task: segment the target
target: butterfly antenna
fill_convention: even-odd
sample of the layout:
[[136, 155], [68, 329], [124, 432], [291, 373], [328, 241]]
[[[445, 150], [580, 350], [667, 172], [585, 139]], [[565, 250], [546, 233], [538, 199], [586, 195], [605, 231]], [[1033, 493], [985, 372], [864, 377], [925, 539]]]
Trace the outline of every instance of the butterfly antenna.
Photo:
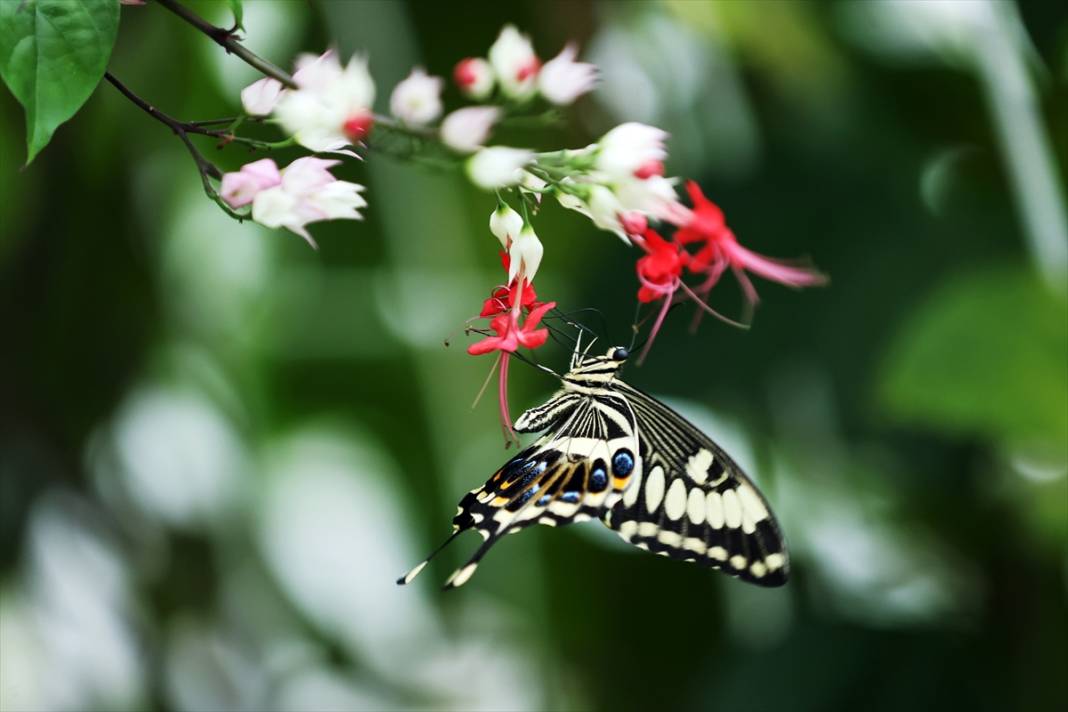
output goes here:
[[456, 538], [465, 529], [455, 529], [449, 537], [440, 545], [435, 549], [421, 562], [403, 576], [397, 579], [396, 583], [399, 585], [407, 585], [418, 576], [430, 561], [435, 556]]
[[518, 351], [512, 353], [512, 355], [528, 365], [551, 375], [558, 379], [562, 378], [560, 375], [550, 368], [538, 362], [531, 358], [524, 355]]

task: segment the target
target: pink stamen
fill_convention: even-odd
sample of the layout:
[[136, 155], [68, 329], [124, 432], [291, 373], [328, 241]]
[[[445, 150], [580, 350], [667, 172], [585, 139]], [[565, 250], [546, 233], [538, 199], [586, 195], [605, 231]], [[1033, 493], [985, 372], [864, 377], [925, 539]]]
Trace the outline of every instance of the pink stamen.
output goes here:
[[[652, 327], [648, 338], [643, 348], [638, 360], [638, 365], [642, 365], [665, 319], [671, 304], [675, 288], [674, 284], [671, 288], [664, 292], [663, 304]], [[676, 280], [676, 284], [681, 284], [681, 280]], [[663, 284], [658, 287], [664, 288]], [[656, 288], [654, 285], [649, 288]]]
[[499, 358], [500, 363], [499, 378], [499, 405], [501, 422], [506, 441], [506, 448], [514, 442], [518, 445], [519, 439], [515, 431], [510, 415], [507, 398], [507, 386], [508, 370], [510, 358], [510, 353], [506, 351], [502, 351]]

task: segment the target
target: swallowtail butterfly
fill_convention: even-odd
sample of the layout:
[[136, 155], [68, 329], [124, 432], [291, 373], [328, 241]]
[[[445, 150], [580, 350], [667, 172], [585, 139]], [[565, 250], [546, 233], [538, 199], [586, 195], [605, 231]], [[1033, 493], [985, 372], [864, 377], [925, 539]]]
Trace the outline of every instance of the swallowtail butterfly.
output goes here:
[[485, 540], [469, 561], [448, 578], [445, 589], [458, 587], [470, 579], [484, 554], [505, 535], [535, 524], [557, 526], [598, 518], [628, 542], [657, 554], [714, 568], [760, 586], [779, 586], [786, 583], [789, 567], [783, 536], [763, 496], [732, 459], [708, 437], [664, 404], [623, 382], [617, 375], [629, 356], [627, 348], [614, 347], [604, 355], [588, 357], [576, 349], [561, 389], [544, 404], [524, 412], [514, 425], [517, 432], [546, 432], [531, 445], [503, 465], [486, 483], [462, 497], [453, 521], [453, 534], [436, 550], [397, 582], [406, 585], [419, 574], [433, 556], [464, 531], [475, 529]]

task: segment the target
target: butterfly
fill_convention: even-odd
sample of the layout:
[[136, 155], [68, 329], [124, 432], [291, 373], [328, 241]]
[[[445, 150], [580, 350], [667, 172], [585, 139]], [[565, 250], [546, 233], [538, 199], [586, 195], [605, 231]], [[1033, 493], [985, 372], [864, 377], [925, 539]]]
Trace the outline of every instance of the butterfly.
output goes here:
[[562, 386], [546, 403], [524, 412], [514, 424], [518, 432], [544, 434], [497, 470], [485, 484], [464, 495], [457, 508], [451, 537], [396, 583], [409, 584], [436, 554], [462, 533], [474, 528], [485, 540], [470, 559], [447, 579], [444, 589], [459, 587], [468, 581], [489, 549], [505, 536], [537, 523], [554, 527], [597, 518], [631, 544], [657, 554], [710, 567], [759, 586], [780, 586], [788, 580], [789, 562], [783, 536], [765, 498], [734, 461], [718, 445], [672, 409], [621, 380], [618, 374], [630, 355], [627, 347], [613, 347], [603, 355], [588, 356], [576, 346], [568, 372], [561, 377]]

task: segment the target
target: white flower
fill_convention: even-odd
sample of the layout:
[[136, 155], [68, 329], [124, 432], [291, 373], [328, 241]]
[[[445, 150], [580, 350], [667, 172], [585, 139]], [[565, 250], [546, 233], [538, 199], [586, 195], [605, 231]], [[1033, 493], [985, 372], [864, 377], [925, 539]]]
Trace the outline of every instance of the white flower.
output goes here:
[[255, 82], [243, 89], [240, 95], [242, 106], [246, 114], [253, 116], [266, 116], [272, 113], [284, 90], [283, 85], [278, 80], [267, 77]]
[[460, 109], [452, 112], [445, 117], [440, 128], [442, 141], [451, 148], [461, 153], [470, 153], [479, 149], [488, 138], [494, 124], [500, 116], [500, 108], [476, 106]]
[[492, 66], [483, 58], [467, 58], [462, 60], [455, 66], [453, 74], [454, 81], [464, 95], [477, 101], [485, 99], [491, 94], [495, 84], [495, 80]]
[[599, 147], [595, 161], [595, 168], [614, 177], [630, 177], [641, 168], [653, 162], [661, 162], [668, 156], [664, 144], [668, 134], [659, 128], [629, 121], [610, 130], [598, 143]]
[[275, 115], [285, 130], [296, 138], [297, 142], [313, 151], [334, 151], [361, 140], [367, 134], [373, 122], [371, 107], [375, 94], [375, 86], [368, 71], [366, 58], [354, 56], [343, 69], [332, 49], [315, 59], [306, 54], [298, 59], [298, 69], [293, 78], [299, 88], [285, 91], [275, 107]]
[[494, 146], [481, 149], [468, 160], [466, 164], [468, 175], [474, 184], [487, 190], [514, 185], [522, 181], [524, 167], [534, 159], [533, 151], [502, 146]]
[[614, 185], [614, 191], [623, 211], [638, 211], [659, 220], [663, 220], [677, 211], [678, 200], [673, 180], [655, 174], [643, 180], [635, 178], [623, 178]]
[[312, 157], [305, 157], [294, 161], [281, 171], [281, 184], [257, 192], [253, 201], [252, 218], [257, 222], [271, 228], [284, 227], [301, 236], [313, 246], [318, 247], [304, 226], [310, 223], [334, 219], [363, 219], [358, 209], [366, 207], [366, 202], [360, 193], [364, 188], [360, 185], [336, 179], [329, 171], [338, 161], [328, 160]]
[[488, 57], [504, 94], [511, 99], [526, 99], [535, 92], [540, 63], [532, 47], [529, 37], [520, 33], [515, 26], [510, 24], [503, 27], [497, 39], [489, 50]]
[[491, 213], [489, 224], [490, 230], [498, 239], [503, 247], [507, 249], [509, 245], [519, 234], [523, 227], [524, 222], [520, 214], [506, 204], [503, 204]]
[[410, 75], [396, 86], [391, 94], [390, 103], [391, 113], [406, 124], [418, 126], [425, 125], [437, 119], [442, 113], [441, 94], [444, 82], [441, 78], [428, 76], [422, 68], [414, 68]]
[[578, 49], [570, 42], [558, 55], [543, 66], [538, 75], [538, 87], [542, 95], [550, 102], [557, 105], [567, 105], [572, 103], [580, 96], [590, 91], [597, 81], [597, 68], [594, 64], [574, 62]]
[[527, 283], [532, 282], [542, 259], [544, 249], [540, 240], [534, 232], [531, 226], [527, 223], [513, 241], [509, 251], [510, 264], [508, 280], [509, 285], [521, 271]]

